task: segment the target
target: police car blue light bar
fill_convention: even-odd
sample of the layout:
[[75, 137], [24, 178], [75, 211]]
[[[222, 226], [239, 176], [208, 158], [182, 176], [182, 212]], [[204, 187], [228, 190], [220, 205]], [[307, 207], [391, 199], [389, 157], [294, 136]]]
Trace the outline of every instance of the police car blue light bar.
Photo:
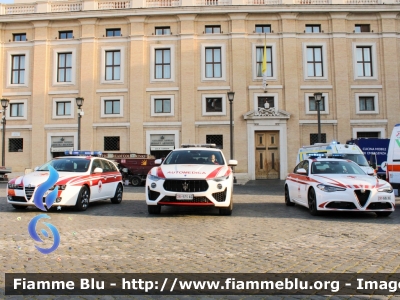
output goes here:
[[78, 156], [101, 156], [102, 154], [102, 152], [100, 151], [93, 151], [79, 150], [76, 150], [72, 151], [65, 151], [65, 155]]
[[198, 147], [212, 148], [216, 148], [216, 144], [182, 144], [181, 147], [183, 148]]

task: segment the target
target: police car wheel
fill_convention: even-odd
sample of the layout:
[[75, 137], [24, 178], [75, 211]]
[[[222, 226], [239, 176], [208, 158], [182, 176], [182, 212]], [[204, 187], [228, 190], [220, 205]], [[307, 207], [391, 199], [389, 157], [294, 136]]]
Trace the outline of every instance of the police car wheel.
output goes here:
[[391, 211], [389, 212], [375, 212], [378, 217], [389, 217], [387, 216], [391, 215], [392, 212]]
[[121, 184], [118, 184], [118, 185], [116, 189], [115, 194], [113, 198], [111, 198], [111, 202], [114, 204], [118, 204], [121, 203], [123, 194], [123, 189]]
[[315, 190], [312, 188], [310, 188], [308, 194], [308, 201], [309, 211], [311, 215], [315, 216], [319, 215], [319, 211], [317, 209], [317, 204]]
[[12, 207], [13, 205], [14, 209], [23, 210], [27, 208], [27, 206], [16, 205], [12, 204]]
[[288, 187], [289, 186], [285, 185], [285, 204], [288, 206], [294, 206], [295, 204], [295, 203], [290, 201], [290, 196], [289, 192]]
[[161, 212], [161, 206], [157, 205], [148, 205], [148, 213], [151, 214], [160, 214]]
[[85, 186], [83, 186], [80, 191], [79, 193], [75, 207], [76, 210], [81, 211], [85, 211], [87, 208], [89, 204], [89, 191], [87, 187]]

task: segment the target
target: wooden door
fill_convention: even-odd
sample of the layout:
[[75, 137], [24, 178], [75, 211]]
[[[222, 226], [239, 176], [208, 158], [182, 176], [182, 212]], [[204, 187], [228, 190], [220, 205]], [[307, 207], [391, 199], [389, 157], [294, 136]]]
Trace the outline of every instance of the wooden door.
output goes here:
[[279, 131], [266, 131], [262, 132], [255, 132], [255, 174], [256, 179], [279, 179], [280, 162], [279, 151]]

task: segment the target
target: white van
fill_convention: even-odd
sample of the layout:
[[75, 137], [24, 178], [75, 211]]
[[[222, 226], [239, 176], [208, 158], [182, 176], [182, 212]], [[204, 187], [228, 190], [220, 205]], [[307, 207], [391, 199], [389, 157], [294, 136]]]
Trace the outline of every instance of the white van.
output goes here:
[[399, 194], [400, 182], [400, 124], [396, 124], [393, 129], [389, 144], [387, 155], [386, 170], [386, 178], [388, 182], [390, 182], [394, 190], [396, 196], [400, 195]]
[[342, 144], [335, 142], [330, 143], [317, 143], [313, 145], [309, 146], [304, 146], [299, 149], [297, 157], [296, 165], [303, 160], [308, 158], [311, 156], [317, 156], [329, 158], [330, 157], [335, 157], [351, 160], [355, 162], [363, 169], [366, 174], [373, 175], [374, 173], [374, 169], [370, 167], [370, 166], [364, 154], [360, 148], [356, 145]]

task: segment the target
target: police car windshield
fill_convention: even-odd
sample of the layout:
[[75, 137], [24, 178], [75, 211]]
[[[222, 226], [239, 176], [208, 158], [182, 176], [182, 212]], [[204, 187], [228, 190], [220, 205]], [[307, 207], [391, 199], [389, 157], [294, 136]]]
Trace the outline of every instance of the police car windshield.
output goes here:
[[369, 166], [368, 162], [363, 154], [342, 154], [342, 158], [344, 159], [348, 159], [353, 161], [359, 165], [362, 166], [367, 167]]
[[345, 161], [316, 161], [318, 162], [313, 162], [311, 168], [311, 174], [347, 174], [366, 175], [366, 173], [357, 165], [353, 163]]
[[225, 163], [221, 154], [219, 151], [205, 150], [180, 150], [178, 151], [174, 151], [169, 154], [165, 160], [163, 164], [165, 165], [178, 164], [215, 164], [224, 165]]
[[37, 171], [48, 171], [49, 169], [49, 165], [51, 165], [56, 171], [65, 172], [86, 172], [88, 169], [90, 163], [90, 159], [80, 158], [58, 158], [60, 159], [55, 159], [48, 162], [37, 169]]

